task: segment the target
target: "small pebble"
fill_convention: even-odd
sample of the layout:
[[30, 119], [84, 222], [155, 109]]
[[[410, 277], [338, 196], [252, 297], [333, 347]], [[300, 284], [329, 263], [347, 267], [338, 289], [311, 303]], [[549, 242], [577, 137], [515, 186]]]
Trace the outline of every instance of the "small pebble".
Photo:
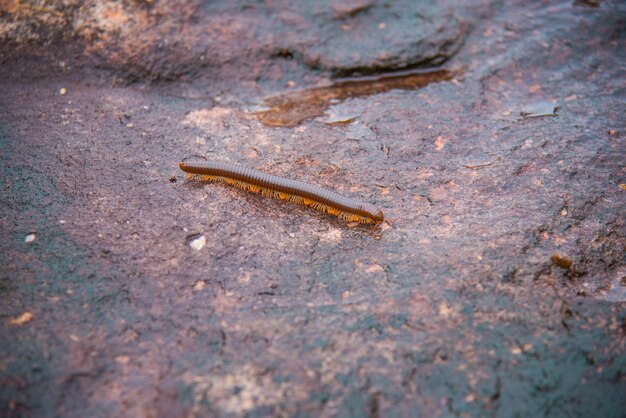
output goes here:
[[521, 116], [525, 118], [529, 118], [547, 116], [558, 116], [559, 106], [554, 104], [550, 102], [535, 102], [525, 107], [521, 112]]
[[452, 312], [452, 310], [446, 302], [444, 302], [440, 304], [439, 307], [438, 312], [439, 310], [439, 315], [446, 318], [450, 316]]
[[31, 243], [36, 240], [36, 235], [33, 233], [26, 235], [24, 242], [27, 243]]
[[59, 92], [60, 95], [64, 95], [67, 94], [67, 89], [64, 87], [60, 89]]
[[22, 325], [31, 321], [33, 317], [32, 313], [28, 312], [24, 312], [19, 316], [11, 320], [10, 323], [12, 325]]
[[190, 242], [190, 247], [196, 250], [200, 250], [205, 247], [207, 241], [205, 236], [200, 236], [202, 237], [197, 238]]
[[128, 364], [130, 360], [129, 356], [124, 355], [120, 355], [115, 357], [115, 361], [120, 364], [124, 364], [122, 365]]
[[328, 125], [334, 126], [335, 125], [345, 125], [349, 124], [354, 121], [358, 118], [358, 114], [336, 114], [332, 113], [327, 115], [329, 116], [324, 120], [322, 122]]

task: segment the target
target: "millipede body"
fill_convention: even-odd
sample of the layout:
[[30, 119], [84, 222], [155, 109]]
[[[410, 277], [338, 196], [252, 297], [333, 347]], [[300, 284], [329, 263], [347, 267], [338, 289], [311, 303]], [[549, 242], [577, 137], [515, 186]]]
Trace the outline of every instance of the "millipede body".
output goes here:
[[192, 162], [181, 161], [180, 168], [188, 173], [187, 179], [203, 181], [222, 182], [228, 183], [245, 190], [282, 200], [286, 200], [311, 207], [328, 214], [335, 215], [344, 220], [378, 224], [385, 219], [382, 210], [375, 205], [358, 201], [308, 183], [284, 178], [272, 175], [253, 169], [229, 163], [204, 161]]

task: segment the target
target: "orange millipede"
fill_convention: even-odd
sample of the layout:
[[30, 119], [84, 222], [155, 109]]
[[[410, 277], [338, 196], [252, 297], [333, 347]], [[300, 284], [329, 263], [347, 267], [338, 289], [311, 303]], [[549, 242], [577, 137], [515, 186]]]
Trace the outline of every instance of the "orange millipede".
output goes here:
[[288, 179], [272, 175], [253, 169], [229, 163], [201, 161], [197, 162], [188, 162], [182, 161], [179, 165], [182, 170], [188, 173], [186, 179], [217, 182], [223, 182], [234, 185], [242, 189], [278, 199], [285, 200], [305, 205], [348, 221], [378, 224], [384, 220], [383, 210], [372, 204], [366, 203], [342, 196], [332, 191], [310, 184], [295, 180]]

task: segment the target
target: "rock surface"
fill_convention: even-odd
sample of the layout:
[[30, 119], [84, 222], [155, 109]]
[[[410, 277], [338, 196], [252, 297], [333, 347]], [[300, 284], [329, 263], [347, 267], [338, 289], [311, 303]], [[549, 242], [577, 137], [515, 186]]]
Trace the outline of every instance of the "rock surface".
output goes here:
[[[389, 2], [377, 1], [305, 1], [281, 0], [268, 2], [242, 1], [203, 2], [198, 0], [186, 2], [63, 0], [31, 3], [13, 0], [4, 5], [4, 16], [0, 16], [0, 40], [24, 48], [36, 41], [49, 45], [61, 39], [79, 39], [84, 50], [96, 58], [98, 64], [116, 71], [123, 81], [199, 79], [208, 71], [228, 77], [235, 73], [252, 80], [276, 76], [281, 67], [293, 67], [300, 70], [328, 70], [335, 74], [369, 73], [423, 65], [438, 65], [450, 58], [462, 44], [472, 21], [471, 7], [462, 7], [452, 1], [408, 0]], [[280, 61], [294, 61], [295, 65], [281, 65]]]
[[[0, 17], [0, 172], [0, 386], [0, 415], [5, 416], [506, 416], [624, 416], [626, 384], [625, 142], [626, 118], [624, 80], [626, 9], [618, 2], [477, 2], [452, 3], [359, 1], [301, 2], [137, 2], [6, 2]], [[240, 164], [320, 185], [382, 206], [389, 221], [377, 228], [357, 227], [303, 207], [270, 200], [227, 186], [186, 182], [177, 162], [192, 154]], [[342, 123], [326, 123], [324, 118], [306, 119], [292, 128], [264, 126], [255, 114], [269, 96], [328, 85], [333, 75], [369, 73], [444, 61], [456, 77], [411, 90], [391, 90], [365, 96], [344, 96], [332, 103], [332, 114], [351, 115]], [[557, 115], [523, 118], [521, 112], [538, 102], [555, 104]]]

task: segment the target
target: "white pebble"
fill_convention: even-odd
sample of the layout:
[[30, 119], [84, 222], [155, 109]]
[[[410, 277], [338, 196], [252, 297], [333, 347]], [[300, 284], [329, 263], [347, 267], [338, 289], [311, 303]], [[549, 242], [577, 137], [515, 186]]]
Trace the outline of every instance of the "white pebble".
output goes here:
[[196, 250], [200, 250], [205, 247], [207, 241], [205, 236], [200, 236], [202, 237], [197, 238], [190, 242], [190, 247]]
[[33, 233], [26, 235], [24, 242], [26, 243], [30, 243], [32, 242], [36, 239], [36, 235]]

